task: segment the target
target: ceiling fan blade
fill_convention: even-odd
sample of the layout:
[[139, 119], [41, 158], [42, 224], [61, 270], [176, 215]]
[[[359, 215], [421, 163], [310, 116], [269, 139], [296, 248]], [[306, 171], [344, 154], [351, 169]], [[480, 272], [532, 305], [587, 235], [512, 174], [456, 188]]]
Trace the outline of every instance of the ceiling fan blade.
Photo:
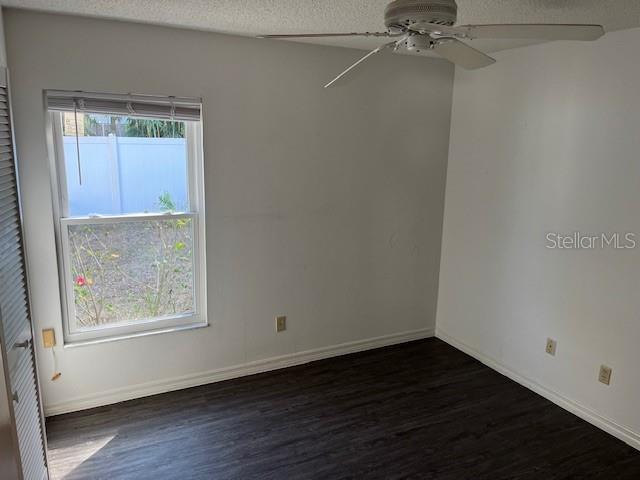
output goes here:
[[328, 88], [334, 85], [354, 69], [371, 57], [388, 48], [394, 47], [399, 43], [395, 41], [383, 45], [368, 53], [363, 57], [356, 62], [341, 73], [331, 81], [324, 86], [324, 88]]
[[407, 26], [407, 29], [414, 32], [422, 34], [435, 34], [435, 35], [451, 37], [460, 35], [461, 37], [465, 32], [461, 32], [457, 27], [445, 25], [435, 24], [428, 22], [422, 21], [418, 21]]
[[437, 40], [433, 48], [434, 52], [442, 57], [463, 68], [471, 70], [488, 66], [496, 62], [496, 60], [482, 52], [473, 48], [466, 44], [454, 38], [443, 38]]
[[354, 32], [350, 33], [337, 33], [315, 34], [289, 34], [263, 35], [257, 36], [257, 38], [276, 39], [299, 38], [308, 38], [341, 37], [388, 37], [399, 36], [396, 34], [392, 34], [388, 32], [369, 32], [359, 33]]
[[496, 25], [468, 25], [455, 27], [456, 30], [464, 32], [465, 36], [471, 39], [527, 39], [591, 41], [596, 40], [604, 35], [605, 31], [601, 25], [557, 24], [500, 24]]

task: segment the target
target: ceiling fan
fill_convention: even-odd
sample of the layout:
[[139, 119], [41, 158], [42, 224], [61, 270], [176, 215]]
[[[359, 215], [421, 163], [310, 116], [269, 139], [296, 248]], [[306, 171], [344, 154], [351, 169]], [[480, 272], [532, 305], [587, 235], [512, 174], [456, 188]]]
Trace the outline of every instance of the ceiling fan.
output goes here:
[[479, 39], [528, 39], [593, 41], [604, 35], [604, 28], [600, 25], [564, 24], [535, 24], [455, 25], [457, 18], [457, 5], [455, 0], [395, 0], [386, 7], [384, 20], [387, 31], [381, 32], [309, 34], [263, 35], [258, 38], [275, 38], [280, 39], [297, 38], [352, 37], [356, 36], [393, 38], [394, 40], [381, 46], [370, 52], [348, 68], [327, 84], [325, 88], [332, 86], [359, 65], [374, 55], [385, 50], [396, 52], [402, 49], [411, 54], [424, 55], [431, 51], [465, 69], [475, 69], [485, 67], [494, 63], [495, 59], [461, 41]]

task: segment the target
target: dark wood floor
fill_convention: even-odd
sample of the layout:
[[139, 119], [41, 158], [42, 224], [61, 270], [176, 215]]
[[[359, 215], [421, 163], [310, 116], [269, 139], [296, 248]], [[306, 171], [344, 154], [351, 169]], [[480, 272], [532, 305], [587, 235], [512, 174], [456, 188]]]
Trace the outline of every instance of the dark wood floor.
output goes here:
[[419, 478], [428, 479], [640, 479], [640, 453], [439, 340], [432, 339], [321, 361], [311, 364], [51, 418], [47, 422], [53, 479], [337, 479]]

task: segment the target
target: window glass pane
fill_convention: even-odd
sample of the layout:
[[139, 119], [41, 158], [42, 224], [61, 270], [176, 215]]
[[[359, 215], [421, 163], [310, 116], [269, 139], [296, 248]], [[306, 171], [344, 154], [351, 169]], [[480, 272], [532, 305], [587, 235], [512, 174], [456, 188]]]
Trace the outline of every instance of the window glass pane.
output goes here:
[[104, 215], [115, 215], [164, 211], [158, 199], [162, 195], [169, 194], [177, 211], [189, 211], [188, 194], [187, 146], [185, 136], [185, 122], [108, 115], [65, 112], [62, 116], [63, 143], [69, 216]]
[[78, 329], [89, 329], [105, 325], [194, 313], [193, 224], [191, 217], [163, 220], [145, 220], [124, 222], [74, 225], [68, 226], [69, 242], [69, 255], [72, 273], [71, 283], [76, 313], [76, 325]]

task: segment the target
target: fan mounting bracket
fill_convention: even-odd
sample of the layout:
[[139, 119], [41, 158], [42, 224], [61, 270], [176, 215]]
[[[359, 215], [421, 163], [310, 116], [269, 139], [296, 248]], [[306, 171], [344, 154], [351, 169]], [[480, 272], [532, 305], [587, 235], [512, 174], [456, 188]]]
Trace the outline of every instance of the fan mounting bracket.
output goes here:
[[457, 5], [455, 0], [395, 0], [388, 5], [385, 10], [385, 25], [390, 33], [402, 33], [414, 30], [416, 26], [421, 25], [451, 27], [456, 23], [457, 17]]

